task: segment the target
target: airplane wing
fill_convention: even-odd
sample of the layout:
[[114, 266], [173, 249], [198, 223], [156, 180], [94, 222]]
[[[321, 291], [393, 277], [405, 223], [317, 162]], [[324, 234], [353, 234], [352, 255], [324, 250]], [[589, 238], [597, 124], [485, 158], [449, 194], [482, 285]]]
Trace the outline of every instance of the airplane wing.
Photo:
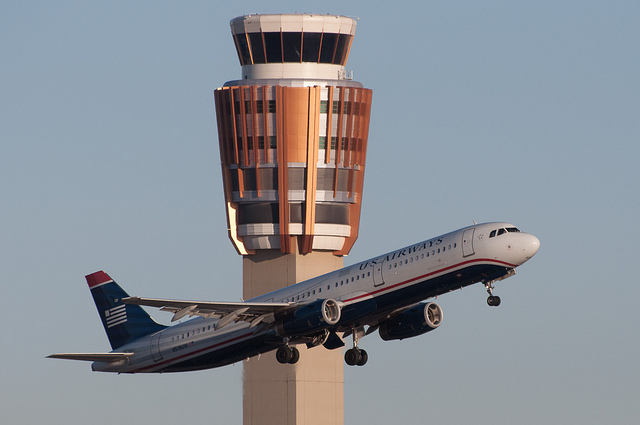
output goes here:
[[199, 316], [209, 318], [219, 318], [216, 328], [218, 329], [232, 322], [245, 321], [251, 323], [251, 327], [257, 326], [260, 322], [270, 323], [275, 320], [275, 313], [283, 312], [295, 306], [299, 306], [299, 303], [266, 303], [244, 302], [215, 302], [187, 301], [133, 297], [122, 298], [123, 303], [160, 308], [163, 311], [168, 311], [174, 313], [172, 321], [176, 321], [186, 316]]
[[116, 362], [125, 360], [130, 357], [135, 353], [59, 353], [47, 356], [47, 358], [64, 359], [73, 360], [105, 362]]

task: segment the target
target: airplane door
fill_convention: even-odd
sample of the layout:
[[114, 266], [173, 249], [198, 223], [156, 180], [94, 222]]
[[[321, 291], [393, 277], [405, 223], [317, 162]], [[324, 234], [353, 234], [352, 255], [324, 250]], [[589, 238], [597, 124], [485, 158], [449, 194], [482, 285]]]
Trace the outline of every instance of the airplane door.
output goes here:
[[380, 286], [384, 284], [385, 283], [382, 274], [382, 269], [384, 261], [380, 263], [373, 264], [373, 274], [374, 286]]
[[159, 332], [151, 336], [151, 351], [152, 357], [154, 362], [156, 362], [163, 359], [163, 358], [160, 351], [160, 338], [163, 332]]
[[473, 240], [475, 228], [471, 228], [463, 231], [462, 242], [462, 246], [463, 258], [474, 254]]

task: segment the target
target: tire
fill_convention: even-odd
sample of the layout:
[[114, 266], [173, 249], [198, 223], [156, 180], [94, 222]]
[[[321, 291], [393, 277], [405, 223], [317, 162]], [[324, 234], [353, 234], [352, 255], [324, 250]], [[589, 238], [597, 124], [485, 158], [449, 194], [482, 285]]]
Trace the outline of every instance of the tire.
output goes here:
[[363, 366], [367, 363], [368, 359], [368, 353], [364, 350], [360, 350], [360, 359], [357, 363], [357, 366]]
[[293, 364], [297, 363], [300, 358], [300, 353], [298, 349], [294, 347], [292, 347], [290, 348], [291, 354], [290, 358], [288, 361], [289, 364]]
[[276, 354], [276, 358], [279, 363], [283, 364], [287, 364], [292, 358], [292, 351], [290, 347], [286, 346], [282, 346], [277, 349]]
[[360, 351], [355, 348], [353, 348], [348, 350], [345, 353], [345, 361], [347, 365], [352, 366], [356, 365], [361, 359]]

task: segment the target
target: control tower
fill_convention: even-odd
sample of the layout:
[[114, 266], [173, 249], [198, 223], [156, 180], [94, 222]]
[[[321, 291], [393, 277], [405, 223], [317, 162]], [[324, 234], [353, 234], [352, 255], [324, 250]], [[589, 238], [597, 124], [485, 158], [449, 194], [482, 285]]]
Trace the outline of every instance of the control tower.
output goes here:
[[[227, 82], [215, 91], [215, 103], [229, 236], [237, 252], [243, 256], [243, 297], [248, 299], [342, 267], [342, 256], [348, 254], [358, 236], [372, 91], [354, 80], [345, 67], [358, 23], [353, 19], [341, 16], [302, 14], [279, 14], [275, 15], [247, 15], [232, 19], [230, 26], [241, 67], [241, 78]], [[328, 350], [320, 346], [307, 350], [299, 346], [300, 362], [289, 365], [278, 364], [273, 353], [244, 362], [243, 424], [343, 424], [343, 364], [341, 350]]]

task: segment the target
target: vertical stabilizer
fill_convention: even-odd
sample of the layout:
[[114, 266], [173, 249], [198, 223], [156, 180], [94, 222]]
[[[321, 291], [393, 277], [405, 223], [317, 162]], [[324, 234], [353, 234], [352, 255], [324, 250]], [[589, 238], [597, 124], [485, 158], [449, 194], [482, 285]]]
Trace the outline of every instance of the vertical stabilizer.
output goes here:
[[130, 296], [110, 277], [103, 270], [85, 276], [112, 348], [114, 350], [136, 339], [162, 330], [167, 327], [156, 323], [140, 306], [122, 303], [122, 299]]

